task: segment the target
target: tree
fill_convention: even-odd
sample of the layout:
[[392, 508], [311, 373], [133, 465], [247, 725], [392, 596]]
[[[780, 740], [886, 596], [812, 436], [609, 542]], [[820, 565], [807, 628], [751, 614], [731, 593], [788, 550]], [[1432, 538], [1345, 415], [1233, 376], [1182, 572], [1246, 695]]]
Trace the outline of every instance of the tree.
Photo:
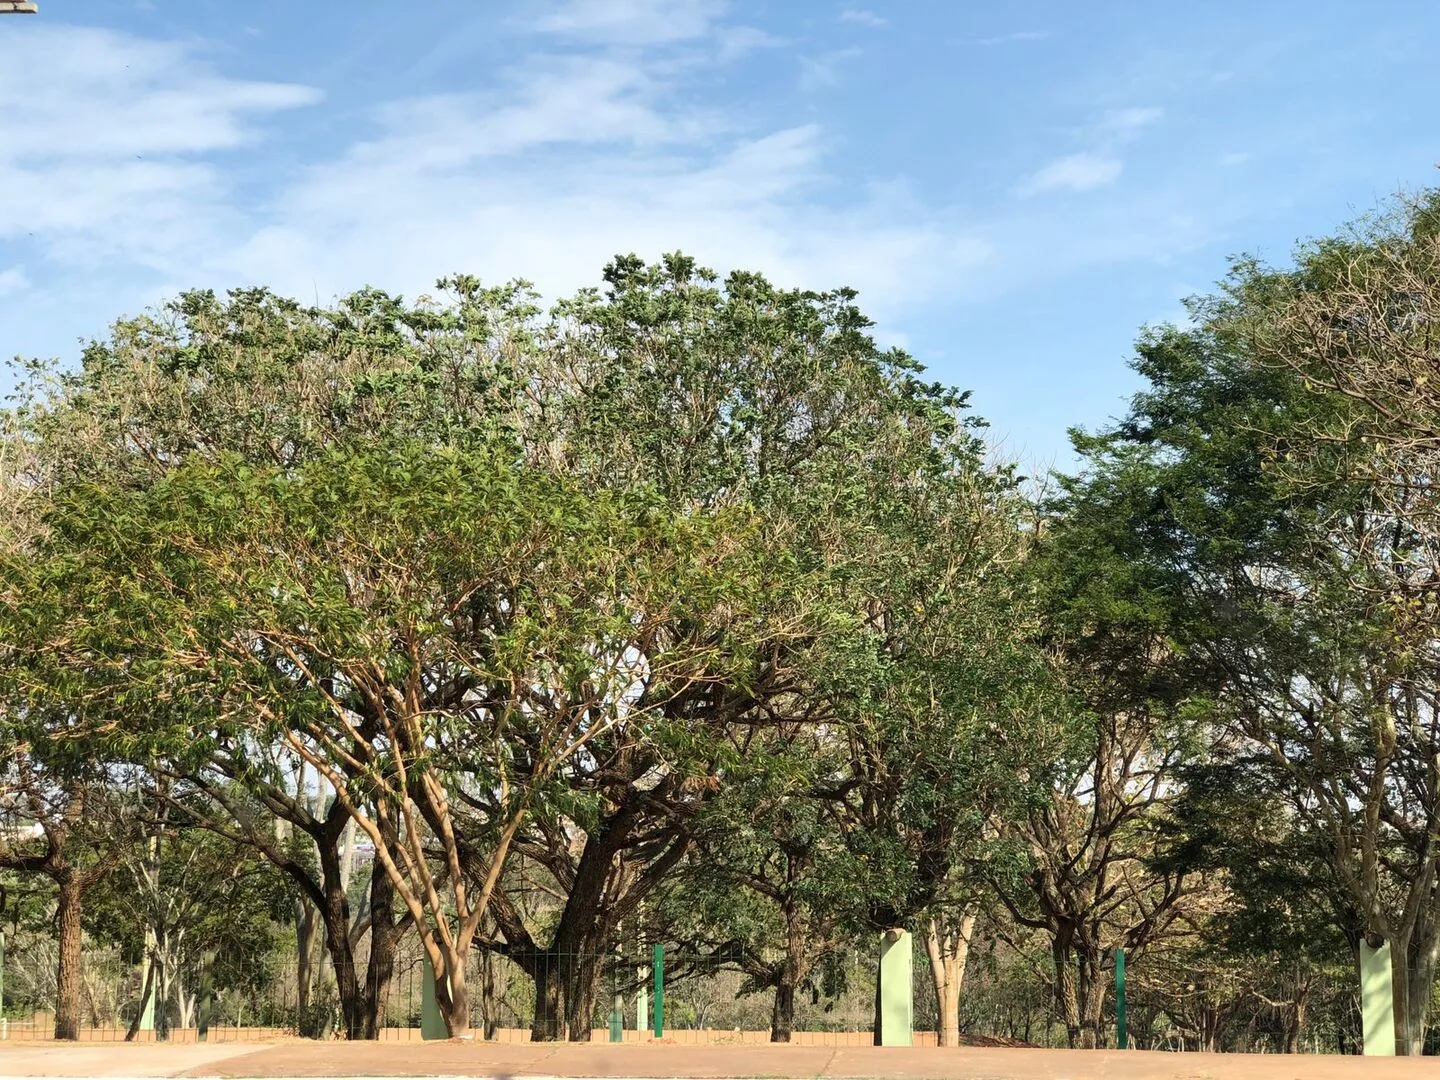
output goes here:
[[113, 796], [91, 771], [56, 765], [33, 751], [18, 731], [0, 721], [0, 757], [6, 762], [0, 775], [0, 869], [49, 880], [56, 890], [55, 925], [58, 948], [54, 1037], [59, 1040], [77, 1040], [81, 1015], [81, 970], [85, 903], [88, 894], [109, 875], [125, 852], [127, 830]]
[[1136, 561], [1167, 580], [1182, 652], [1213, 671], [1216, 711], [1231, 737], [1265, 758], [1268, 774], [1305, 834], [1324, 837], [1326, 858], [1365, 935], [1392, 943], [1398, 1041], [1412, 1053], [1420, 1050], [1438, 950], [1434, 900], [1436, 795], [1433, 629], [1425, 602], [1432, 575], [1423, 465], [1416, 459], [1388, 458], [1357, 436], [1370, 421], [1357, 400], [1262, 355], [1256, 327], [1284, 316], [1289, 295], [1309, 296], [1352, 277], [1349, 247], [1321, 244], [1293, 274], [1274, 274], [1242, 261], [1222, 296], [1195, 304], [1196, 328], [1156, 332], [1142, 341], [1138, 366], [1152, 384], [1104, 444], [1116, 463], [1128, 462], [1136, 497], [1129, 530]]
[[1136, 959], [1164, 935], [1180, 913], [1186, 890], [1186, 869], [1167, 857], [1175, 839], [1165, 823], [1179, 788], [1178, 766], [1204, 756], [1208, 742], [1206, 694], [1213, 686], [1213, 670], [1181, 645], [1179, 591], [1185, 578], [1152, 550], [1145, 513], [1153, 506], [1154, 467], [1142, 455], [1076, 434], [1077, 448], [1089, 454], [1087, 474], [1061, 480], [1061, 494], [1049, 505], [1039, 574], [1047, 583], [1047, 629], [1073, 719], [1047, 795], [1010, 823], [1010, 833], [1025, 855], [1020, 866], [992, 876], [999, 894], [1017, 923], [1044, 931], [1050, 940], [1057, 1000], [1071, 1046], [1101, 1046], [1106, 974], [1117, 946]]
[[[225, 739], [280, 745], [320, 774], [373, 845], [437, 972], [437, 994], [454, 1036], [469, 1031], [464, 967], [513, 837], [554, 770], [611, 726], [643, 727], [649, 709], [709, 678], [710, 640], [647, 653], [646, 685], [655, 703], [637, 697], [633, 642], [650, 640], [656, 616], [683, 604], [703, 627], [712, 621], [695, 596], [731, 602], [741, 594], [726, 584], [745, 559], [743, 517], [671, 522], [651, 514], [644, 501], [586, 497], [544, 475], [517, 477], [489, 456], [415, 448], [357, 450], [282, 471], [204, 465], [178, 468], [142, 492], [88, 490], [58, 501], [53, 524], [69, 566], [63, 592], [91, 598], [91, 623], [108, 637], [110, 694], [130, 693], [141, 672], [159, 718], [185, 727], [137, 730], [169, 747], [203, 715]], [[86, 634], [71, 630], [69, 650], [47, 641], [44, 662], [97, 670]], [[138, 612], [123, 609], [137, 589], [147, 594]]]
[[253, 988], [274, 948], [276, 923], [285, 913], [289, 899], [284, 879], [268, 862], [205, 830], [175, 826], [161, 803], [160, 813], [144, 823], [150, 836], [127, 851], [118, 870], [93, 892], [86, 913], [87, 931], [93, 940], [117, 944], [127, 960], [143, 964], [146, 973], [131, 1032], [137, 1030], [148, 1002], [154, 1002], [157, 1032], [169, 1029], [171, 1009], [182, 1027], [191, 1027], [204, 966], [218, 991], [234, 987]]
[[799, 724], [747, 731], [740, 751], [726, 768], [724, 793], [700, 809], [692, 828], [693, 842], [684, 865], [656, 894], [640, 925], [677, 946], [667, 964], [680, 975], [690, 970], [712, 973], [727, 967], [743, 972], [742, 994], [771, 992], [770, 1039], [778, 1044], [791, 1042], [798, 995], [808, 991], [815, 1000], [840, 987], [838, 958], [849, 947], [847, 917], [854, 905], [857, 878], [843, 839], [817, 790], [845, 766], [844, 758], [828, 734], [815, 726]]

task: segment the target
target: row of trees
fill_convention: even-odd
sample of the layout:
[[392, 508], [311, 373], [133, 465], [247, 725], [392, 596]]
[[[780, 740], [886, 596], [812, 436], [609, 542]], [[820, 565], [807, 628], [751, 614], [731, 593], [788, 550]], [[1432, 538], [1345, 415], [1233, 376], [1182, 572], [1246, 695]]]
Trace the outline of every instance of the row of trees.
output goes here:
[[[1046, 979], [1072, 1046], [1102, 1044], [1113, 950], [1123, 946], [1137, 971], [1201, 970], [1284, 1016], [1284, 1048], [1294, 1050], [1314, 973], [1352, 960], [1360, 939], [1391, 943], [1401, 1046], [1422, 1051], [1440, 941], [1434, 555], [1429, 476], [1440, 416], [1428, 385], [1440, 218], [1427, 198], [1301, 253], [1288, 270], [1238, 262], [1220, 295], [1194, 302], [1192, 326], [1147, 332], [1136, 362], [1149, 387], [1110, 430], [1075, 436], [1085, 468], [1038, 490], [991, 456], [963, 395], [927, 381], [910, 357], [877, 347], [851, 293], [784, 291], [749, 273], [719, 281], [684, 257], [613, 262], [604, 283], [542, 312], [524, 284], [490, 289], [461, 276], [411, 304], [369, 289], [322, 310], [256, 290], [190, 294], [88, 346], [76, 369], [31, 364], [0, 448], [0, 732], [5, 742], [0, 869], [53, 885], [59, 943], [57, 1035], [76, 1033], [85, 897], [111, 874], [155, 870], [157, 839], [207, 836], [290, 898], [306, 958], [317, 935], [349, 1038], [375, 1038], [400, 942], [416, 940], [432, 966], [448, 1031], [470, 1036], [469, 969], [501, 957], [533, 981], [535, 1038], [589, 1038], [606, 954], [621, 932], [670, 942], [675, 963], [741, 971], [746, 992], [773, 994], [772, 1037], [789, 1039], [799, 994], [834, 995], [855, 942], [902, 925], [920, 934], [930, 960], [942, 1043], [957, 1043], [968, 954], [979, 925], [1020, 952], [1043, 941]], [[164, 916], [144, 933], [150, 964], [165, 972]]]

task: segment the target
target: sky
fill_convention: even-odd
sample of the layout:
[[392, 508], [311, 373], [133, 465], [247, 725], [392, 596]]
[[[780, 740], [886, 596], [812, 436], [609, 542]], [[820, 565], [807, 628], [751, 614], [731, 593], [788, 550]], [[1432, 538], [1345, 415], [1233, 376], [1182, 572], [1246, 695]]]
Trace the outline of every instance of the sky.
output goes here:
[[908, 349], [938, 380], [967, 389], [999, 448], [1037, 469], [1070, 464], [1067, 427], [1104, 425], [1138, 387], [1127, 360], [1142, 325], [1183, 319], [1182, 297], [1211, 290], [1239, 252], [1283, 262], [1298, 240], [1326, 233], [1393, 194], [1438, 182], [1440, 4], [1393, 0], [1371, 11], [1349, 0], [1234, 2], [868, 0], [40, 0], [40, 14], [0, 18], [0, 355], [79, 357], [80, 342], [186, 288], [264, 285], [313, 303], [368, 285], [414, 297], [455, 271], [497, 282], [523, 276], [552, 299], [593, 283], [614, 254], [684, 251], [715, 270], [757, 269], [782, 286], [856, 288], [882, 342]]

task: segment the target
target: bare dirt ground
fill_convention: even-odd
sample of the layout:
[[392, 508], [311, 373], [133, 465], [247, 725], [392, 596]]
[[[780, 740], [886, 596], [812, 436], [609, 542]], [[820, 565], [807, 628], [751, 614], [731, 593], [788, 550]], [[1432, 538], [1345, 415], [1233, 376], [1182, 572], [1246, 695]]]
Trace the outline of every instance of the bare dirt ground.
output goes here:
[[0, 1076], [115, 1077], [457, 1077], [692, 1078], [698, 1080], [737, 1078], [947, 1080], [1375, 1080], [1407, 1080], [1440, 1076], [1434, 1059], [1367, 1059], [1352, 1057], [1200, 1054], [988, 1048], [932, 1048], [816, 1047], [453, 1043], [395, 1044], [290, 1041], [264, 1046], [237, 1044], [180, 1045], [138, 1044], [62, 1046], [52, 1043], [0, 1044]]

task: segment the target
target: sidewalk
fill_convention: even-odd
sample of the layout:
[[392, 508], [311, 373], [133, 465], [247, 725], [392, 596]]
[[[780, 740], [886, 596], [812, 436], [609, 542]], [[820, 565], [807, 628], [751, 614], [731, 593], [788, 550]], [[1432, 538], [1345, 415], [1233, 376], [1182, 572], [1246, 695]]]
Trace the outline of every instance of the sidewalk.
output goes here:
[[293, 1041], [267, 1046], [235, 1044], [177, 1046], [120, 1044], [62, 1047], [53, 1044], [0, 1049], [0, 1077], [399, 1077], [696, 1078], [769, 1078], [867, 1080], [1186, 1080], [1362, 1080], [1366, 1078], [1434, 1078], [1439, 1064], [1433, 1059], [1369, 1059], [1346, 1057], [1002, 1049], [864, 1048], [545, 1044], [448, 1043], [392, 1044]]

